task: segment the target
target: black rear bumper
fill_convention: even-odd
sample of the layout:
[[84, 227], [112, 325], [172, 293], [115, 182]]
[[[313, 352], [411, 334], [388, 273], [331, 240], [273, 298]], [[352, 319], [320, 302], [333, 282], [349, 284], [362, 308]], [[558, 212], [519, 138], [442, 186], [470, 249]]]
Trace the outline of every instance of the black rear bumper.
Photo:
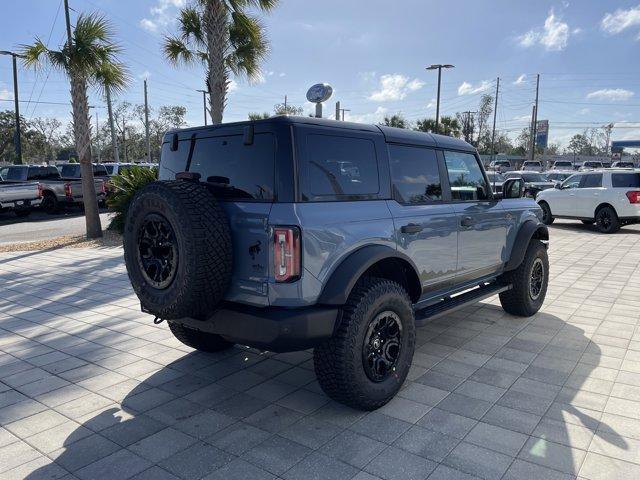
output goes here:
[[339, 308], [331, 306], [319, 306], [299, 308], [253, 307], [235, 304], [226, 304], [206, 320], [187, 318], [172, 321], [200, 331], [218, 334], [233, 342], [261, 349], [277, 352], [285, 352], [302, 350], [316, 346], [332, 336], [337, 321]]

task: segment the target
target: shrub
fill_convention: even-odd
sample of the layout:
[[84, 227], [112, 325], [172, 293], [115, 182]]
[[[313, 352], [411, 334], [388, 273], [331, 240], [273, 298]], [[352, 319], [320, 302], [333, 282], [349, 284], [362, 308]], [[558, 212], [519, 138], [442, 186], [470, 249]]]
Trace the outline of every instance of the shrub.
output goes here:
[[113, 177], [109, 180], [111, 192], [107, 200], [107, 205], [116, 213], [110, 223], [108, 228], [123, 234], [127, 214], [130, 203], [137, 191], [149, 183], [157, 180], [157, 169], [153, 168], [144, 168], [133, 166], [122, 171], [120, 174]]

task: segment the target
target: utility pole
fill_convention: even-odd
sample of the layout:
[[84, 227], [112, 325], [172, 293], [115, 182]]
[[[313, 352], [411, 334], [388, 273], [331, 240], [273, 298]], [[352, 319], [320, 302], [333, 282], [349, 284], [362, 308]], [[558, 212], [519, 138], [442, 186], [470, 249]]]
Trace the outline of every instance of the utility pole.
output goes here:
[[17, 57], [24, 58], [24, 56], [18, 54], [10, 51], [0, 51], [0, 54], [12, 56], [13, 79], [14, 95], [15, 128], [14, 139], [14, 143], [16, 158], [14, 162], [16, 164], [22, 164], [21, 125], [20, 119], [19, 104], [18, 79], [17, 76]]
[[101, 162], [100, 144], [99, 133], [99, 125], [98, 112], [96, 109], [96, 147], [97, 159], [97, 163]]
[[605, 155], [607, 156], [611, 156], [609, 152], [609, 148], [611, 132], [614, 127], [614, 123], [609, 123], [611, 124], [604, 125], [603, 127], [605, 130], [606, 134], [606, 138]]
[[440, 102], [441, 80], [441, 72], [443, 68], [447, 69], [450, 68], [454, 68], [454, 65], [448, 64], [433, 64], [425, 68], [428, 70], [438, 70], [437, 91], [436, 116], [435, 133], [439, 133], [440, 109]]
[[537, 74], [536, 83], [536, 87], [535, 104], [532, 118], [531, 139], [531, 153], [530, 160], [534, 160], [535, 154], [536, 141], [537, 127], [538, 103], [539, 97], [539, 86], [540, 76], [541, 75]]
[[532, 110], [531, 122], [530, 131], [530, 146], [529, 159], [532, 160], [534, 159], [535, 151], [535, 125], [537, 113], [536, 105], [533, 105]]
[[151, 163], [151, 148], [150, 144], [149, 121], [149, 114], [148, 101], [147, 82], [147, 78], [144, 81], [144, 91], [145, 113], [145, 131], [147, 151], [147, 161]]
[[287, 95], [285, 95], [284, 98], [284, 109], [286, 115], [288, 111], [287, 108]]
[[126, 140], [126, 119], [123, 114], [122, 123], [122, 138], [124, 154], [125, 163], [128, 163], [128, 156]]
[[341, 102], [339, 101], [336, 102], [335, 111], [335, 119], [339, 121], [340, 120], [341, 110]]
[[345, 119], [345, 112], [349, 112], [352, 110], [350, 109], [341, 109], [342, 119], [343, 122]]
[[116, 163], [120, 163], [119, 150], [117, 137], [116, 130], [114, 123], [114, 118], [112, 109], [112, 105], [109, 86], [105, 87], [107, 103], [108, 114], [111, 136], [112, 140], [112, 144], [114, 155], [114, 159]]
[[495, 160], [494, 159], [494, 147], [495, 137], [496, 121], [498, 101], [499, 91], [500, 78], [498, 76], [496, 83], [496, 87], [494, 107], [493, 118], [493, 122], [490, 152], [491, 156], [491, 161]]
[[204, 120], [204, 125], [207, 126], [207, 97], [206, 99], [207, 91], [205, 90], [200, 90], [195, 90], [202, 93], [203, 95], [203, 102]]

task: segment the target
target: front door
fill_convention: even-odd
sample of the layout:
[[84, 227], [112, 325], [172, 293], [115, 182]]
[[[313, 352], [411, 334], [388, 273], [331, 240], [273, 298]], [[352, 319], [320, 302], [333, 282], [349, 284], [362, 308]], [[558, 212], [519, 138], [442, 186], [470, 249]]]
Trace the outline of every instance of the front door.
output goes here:
[[557, 191], [549, 198], [552, 215], [561, 216], [574, 216], [577, 206], [577, 194], [583, 175], [573, 175], [564, 181], [561, 186], [560, 190]]
[[509, 223], [506, 212], [498, 199], [494, 199], [488, 183], [477, 157], [472, 153], [452, 151], [443, 151], [452, 203], [456, 216], [458, 232], [458, 247], [457, 282], [474, 280], [494, 273], [500, 270], [505, 261], [506, 240]]
[[418, 269], [423, 290], [427, 290], [446, 287], [452, 282], [456, 274], [457, 258], [457, 223], [453, 207], [443, 193], [441, 178], [441, 167], [434, 149], [413, 146], [389, 144], [389, 150], [393, 192], [393, 200], [387, 201], [393, 220], [398, 250], [410, 257]]

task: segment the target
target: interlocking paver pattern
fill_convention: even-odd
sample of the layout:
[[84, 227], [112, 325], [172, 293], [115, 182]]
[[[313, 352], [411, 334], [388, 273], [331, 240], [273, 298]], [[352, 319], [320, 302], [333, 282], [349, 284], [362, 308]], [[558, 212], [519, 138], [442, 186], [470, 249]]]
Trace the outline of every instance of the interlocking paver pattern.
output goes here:
[[317, 385], [310, 352], [275, 354], [239, 346], [217, 354], [196, 353], [175, 340], [164, 323], [156, 326], [141, 310], [127, 278], [121, 249], [63, 250], [0, 254], [0, 479], [135, 479], [409, 479], [640, 479], [640, 227], [628, 227], [614, 235], [602, 235], [580, 224], [559, 221], [551, 227], [551, 283], [543, 310], [530, 319], [515, 318], [504, 313], [495, 297], [419, 328], [416, 353], [409, 379], [397, 397], [377, 412], [358, 412], [329, 400]]

